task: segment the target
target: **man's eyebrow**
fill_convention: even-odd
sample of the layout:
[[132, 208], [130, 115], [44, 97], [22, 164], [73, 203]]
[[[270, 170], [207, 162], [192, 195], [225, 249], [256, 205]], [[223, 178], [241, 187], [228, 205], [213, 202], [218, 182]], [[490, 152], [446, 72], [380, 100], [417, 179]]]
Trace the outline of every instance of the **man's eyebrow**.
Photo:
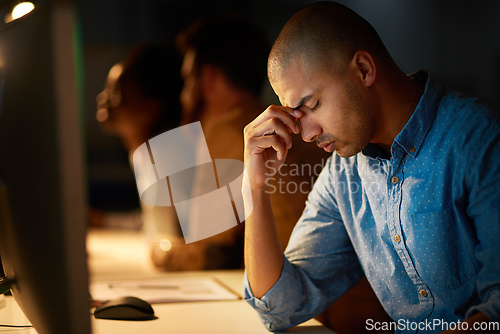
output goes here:
[[312, 96], [312, 94], [302, 97], [296, 106], [291, 109], [297, 110], [295, 109], [300, 109]]

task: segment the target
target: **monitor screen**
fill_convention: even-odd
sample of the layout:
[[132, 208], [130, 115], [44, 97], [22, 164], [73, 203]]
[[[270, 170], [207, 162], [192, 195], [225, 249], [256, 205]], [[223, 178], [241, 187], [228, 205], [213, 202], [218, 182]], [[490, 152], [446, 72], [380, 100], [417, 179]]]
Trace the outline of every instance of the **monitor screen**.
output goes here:
[[31, 13], [7, 24], [0, 30], [0, 254], [5, 278], [12, 281], [11, 291], [22, 310], [40, 334], [77, 333], [91, 333], [86, 254], [85, 248], [86, 216], [81, 130], [78, 99], [78, 64], [74, 62], [81, 57], [77, 54], [79, 39], [75, 37], [75, 14], [72, 5], [67, 1], [47, 1], [37, 6]]

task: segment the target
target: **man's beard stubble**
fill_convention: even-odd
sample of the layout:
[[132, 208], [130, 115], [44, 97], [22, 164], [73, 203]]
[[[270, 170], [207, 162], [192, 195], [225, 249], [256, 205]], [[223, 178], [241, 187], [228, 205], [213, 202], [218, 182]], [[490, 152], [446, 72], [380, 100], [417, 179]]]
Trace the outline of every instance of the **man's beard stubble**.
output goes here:
[[329, 143], [334, 142], [343, 145], [340, 147], [346, 149], [339, 152], [338, 148], [336, 151], [338, 155], [345, 158], [353, 156], [362, 151], [367, 145], [372, 134], [370, 131], [373, 131], [371, 125], [372, 122], [370, 114], [367, 107], [362, 99], [360, 94], [353, 82], [347, 81], [345, 84], [345, 91], [347, 102], [347, 109], [353, 111], [356, 118], [357, 122], [353, 122], [355, 126], [354, 130], [355, 138], [353, 138], [348, 142], [339, 140], [336, 136], [331, 133], [323, 133], [315, 139], [318, 146], [322, 146]]

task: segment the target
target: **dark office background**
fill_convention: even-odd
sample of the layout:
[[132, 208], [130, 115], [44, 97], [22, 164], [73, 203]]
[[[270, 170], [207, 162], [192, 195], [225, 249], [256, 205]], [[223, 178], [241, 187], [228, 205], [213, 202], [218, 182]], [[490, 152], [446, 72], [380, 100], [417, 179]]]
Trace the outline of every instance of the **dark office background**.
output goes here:
[[[134, 177], [128, 163], [128, 156], [117, 138], [102, 134], [95, 118], [95, 97], [102, 89], [108, 70], [134, 45], [148, 41], [169, 42], [195, 18], [228, 10], [239, 10], [251, 17], [266, 31], [271, 44], [283, 25], [292, 14], [304, 6], [317, 1], [299, 0], [225, 0], [202, 1], [181, 0], [77, 0], [83, 36], [85, 83], [86, 135], [87, 140], [86, 151], [88, 162], [89, 197], [91, 205], [102, 210], [129, 210], [138, 206]], [[345, 0], [339, 1], [355, 10], [369, 21], [376, 29], [397, 63], [407, 74], [420, 69], [429, 69], [439, 81], [452, 88], [500, 102], [500, 1], [494, 0], [471, 1], [439, 0]], [[265, 105], [277, 101], [268, 86], [262, 100]]]

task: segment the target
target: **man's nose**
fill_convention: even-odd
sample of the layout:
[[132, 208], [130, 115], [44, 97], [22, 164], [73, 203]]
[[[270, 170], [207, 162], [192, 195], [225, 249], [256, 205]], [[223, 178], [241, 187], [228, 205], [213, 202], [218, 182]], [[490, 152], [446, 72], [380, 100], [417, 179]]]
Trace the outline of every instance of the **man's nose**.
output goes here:
[[301, 129], [301, 133], [302, 139], [306, 142], [310, 142], [314, 141], [317, 137], [317, 136], [321, 134], [321, 129], [313, 120], [308, 117], [303, 117], [299, 119], [299, 124]]

